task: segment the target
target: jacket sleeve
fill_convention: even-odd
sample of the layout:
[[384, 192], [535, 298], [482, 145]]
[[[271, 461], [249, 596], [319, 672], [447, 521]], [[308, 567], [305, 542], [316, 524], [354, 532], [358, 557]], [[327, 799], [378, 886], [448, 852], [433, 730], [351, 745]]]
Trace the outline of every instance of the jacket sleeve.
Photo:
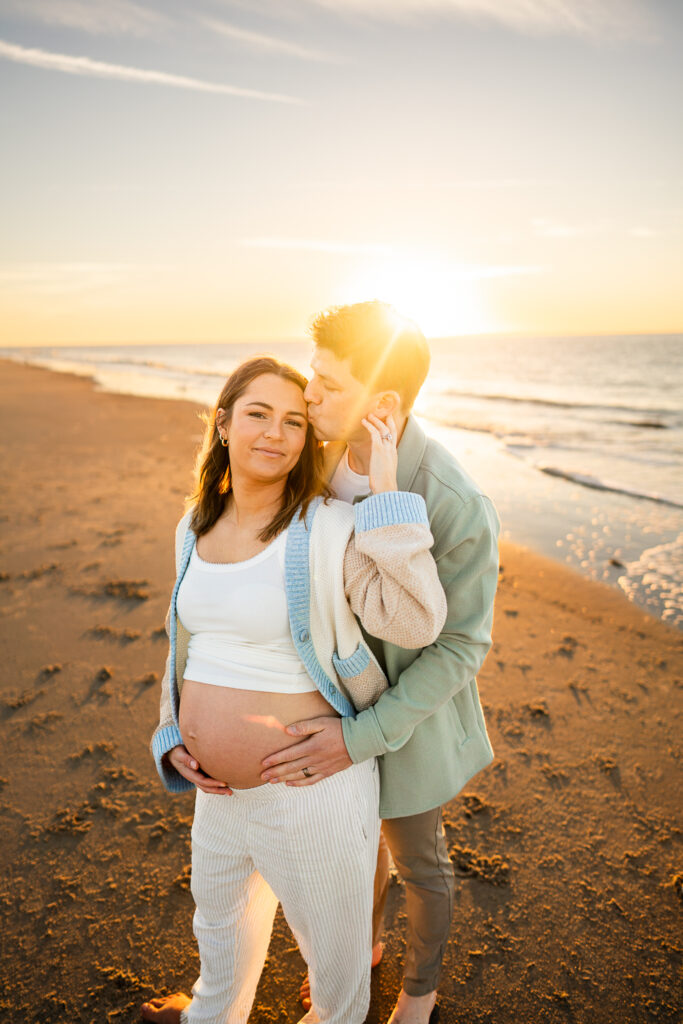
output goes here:
[[352, 761], [358, 762], [399, 749], [409, 740], [415, 727], [433, 713], [474, 678], [490, 648], [494, 598], [498, 572], [498, 519], [492, 503], [484, 495], [477, 495], [465, 502], [452, 518], [447, 530], [446, 544], [440, 547], [437, 563], [438, 573], [447, 599], [447, 617], [441, 633], [400, 675], [395, 685], [389, 687], [374, 705], [359, 713], [356, 718], [342, 718], [344, 740]]
[[370, 634], [401, 647], [413, 649], [426, 646], [436, 640], [444, 625], [446, 616], [446, 599], [431, 552], [433, 538], [429, 528], [425, 503], [421, 495], [404, 492], [384, 492], [369, 497], [354, 507], [355, 527], [345, 553], [344, 564], [344, 588], [350, 607]]

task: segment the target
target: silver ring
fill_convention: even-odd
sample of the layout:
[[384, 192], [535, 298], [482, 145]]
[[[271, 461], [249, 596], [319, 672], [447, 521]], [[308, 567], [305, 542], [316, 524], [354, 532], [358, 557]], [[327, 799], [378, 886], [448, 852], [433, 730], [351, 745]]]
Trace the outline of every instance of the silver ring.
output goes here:
[[382, 439], [385, 441], [392, 441], [393, 437], [391, 433], [387, 433], [383, 435]]
[[306, 778], [310, 778], [313, 774], [308, 767], [305, 767], [301, 769], [303, 774]]

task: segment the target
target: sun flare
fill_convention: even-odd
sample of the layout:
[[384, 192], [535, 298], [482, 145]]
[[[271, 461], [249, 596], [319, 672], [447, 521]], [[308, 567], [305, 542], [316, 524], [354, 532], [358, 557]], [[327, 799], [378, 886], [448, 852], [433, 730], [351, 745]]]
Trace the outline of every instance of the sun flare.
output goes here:
[[402, 314], [414, 320], [428, 337], [435, 337], [492, 332], [496, 327], [484, 304], [480, 291], [480, 283], [472, 270], [461, 266], [431, 260], [411, 259], [396, 259], [366, 266], [348, 283], [349, 301], [357, 301], [361, 298], [378, 298], [391, 304]]

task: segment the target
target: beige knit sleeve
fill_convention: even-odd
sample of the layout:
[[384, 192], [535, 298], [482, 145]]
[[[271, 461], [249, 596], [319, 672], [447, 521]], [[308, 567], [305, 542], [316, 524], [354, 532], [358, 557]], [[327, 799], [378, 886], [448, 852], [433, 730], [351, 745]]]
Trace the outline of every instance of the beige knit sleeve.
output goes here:
[[434, 642], [444, 626], [447, 610], [446, 599], [430, 549], [434, 543], [429, 527], [420, 523], [402, 523], [398, 525], [385, 525], [354, 533], [347, 546], [344, 561], [344, 587], [350, 606], [368, 633], [403, 648], [422, 648]]
[[[167, 656], [164, 673], [161, 684], [160, 707], [160, 716], [159, 723], [153, 735], [150, 748], [154, 742], [154, 737], [163, 729], [174, 725], [171, 703], [170, 688], [170, 669], [171, 653], [169, 644], [169, 652]], [[165, 621], [165, 628], [170, 640], [170, 614], [171, 610], [169, 606]]]

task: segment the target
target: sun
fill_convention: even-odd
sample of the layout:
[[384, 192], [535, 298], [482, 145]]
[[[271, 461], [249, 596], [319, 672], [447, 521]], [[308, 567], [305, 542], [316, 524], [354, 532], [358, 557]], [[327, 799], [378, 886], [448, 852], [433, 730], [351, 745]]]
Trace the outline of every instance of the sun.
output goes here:
[[415, 321], [427, 337], [441, 337], [492, 332], [496, 328], [485, 308], [480, 291], [480, 282], [470, 268], [433, 260], [416, 258], [394, 258], [367, 265], [354, 274], [347, 287], [348, 297], [343, 301], [359, 301], [359, 297], [380, 299], [393, 305], [399, 313]]

